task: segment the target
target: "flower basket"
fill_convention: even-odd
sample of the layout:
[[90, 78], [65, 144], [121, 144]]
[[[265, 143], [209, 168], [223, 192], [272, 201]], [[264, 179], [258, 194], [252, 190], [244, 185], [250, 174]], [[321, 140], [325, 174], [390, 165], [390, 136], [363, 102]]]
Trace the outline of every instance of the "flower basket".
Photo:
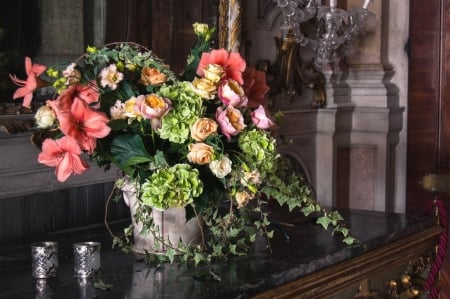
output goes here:
[[[88, 47], [87, 52], [75, 62], [63, 69], [34, 64], [26, 57], [27, 81], [11, 76], [20, 87], [13, 98], [24, 98], [23, 106], [29, 106], [35, 89], [45, 86], [52, 86], [56, 96], [40, 108], [35, 117], [38, 129], [32, 140], [42, 150], [38, 157], [38, 162], [54, 168], [57, 179], [63, 182], [72, 175], [83, 174], [89, 166], [83, 153], [107, 171], [112, 164], [119, 169], [116, 189], [122, 194], [122, 188], [131, 182], [135, 188], [135, 194], [128, 199], [134, 219], [133, 226], [126, 229], [123, 236], [115, 237], [114, 242], [127, 250], [133, 234], [137, 241], [136, 251], [159, 251], [171, 263], [177, 259], [199, 263], [246, 253], [257, 237], [265, 237], [269, 242], [274, 233], [267, 204], [269, 198], [288, 207], [291, 212], [305, 215], [320, 214], [316, 221], [326, 229], [332, 225], [334, 232], [342, 234], [344, 243], [351, 244], [355, 242], [338, 212], [326, 212], [314, 198], [311, 189], [301, 176], [295, 174], [277, 152], [277, 118], [272, 116], [267, 107], [267, 87], [264, 73], [248, 66], [240, 53], [211, 48], [214, 30], [203, 24], [193, 24], [198, 38], [188, 57], [185, 72], [176, 76], [163, 61], [146, 48], [132, 43], [115, 43], [102, 48]], [[202, 220], [200, 245], [190, 237], [165, 237], [173, 232], [166, 232], [169, 209], [184, 210], [187, 222], [181, 228]], [[143, 235], [153, 235], [153, 244], [143, 244], [138, 238]], [[165, 215], [159, 221], [157, 215]]]
[[133, 243], [132, 248], [133, 252], [140, 254], [152, 253], [157, 254], [165, 254], [169, 248], [167, 246], [179, 247], [180, 242], [194, 246], [201, 244], [202, 240], [202, 221], [200, 217], [195, 217], [188, 220], [186, 217], [186, 210], [183, 208], [170, 208], [166, 210], [160, 210], [152, 209], [150, 217], [152, 218], [155, 228], [153, 232], [146, 232], [143, 230], [144, 226], [135, 216], [138, 212], [138, 201], [136, 189], [133, 184], [129, 183], [121, 187], [124, 201], [130, 209], [133, 229]]

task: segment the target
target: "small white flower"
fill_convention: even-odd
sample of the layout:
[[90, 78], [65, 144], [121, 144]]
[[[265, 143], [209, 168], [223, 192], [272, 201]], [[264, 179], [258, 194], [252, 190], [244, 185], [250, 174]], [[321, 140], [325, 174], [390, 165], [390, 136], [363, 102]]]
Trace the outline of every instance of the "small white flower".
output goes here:
[[119, 82], [123, 80], [124, 74], [118, 71], [117, 70], [117, 66], [114, 64], [112, 64], [102, 70], [100, 74], [101, 79], [100, 83], [102, 87], [107, 87], [107, 86], [111, 88], [111, 90], [115, 90], [117, 87]]
[[218, 178], [223, 178], [231, 172], [232, 168], [231, 169], [232, 163], [232, 162], [228, 157], [224, 156], [221, 160], [215, 160], [211, 162], [210, 161], [209, 167], [212, 173]]
[[76, 69], [76, 65], [75, 63], [71, 63], [71, 64], [67, 66], [65, 70], [63, 71], [63, 75], [66, 79], [66, 84], [69, 85], [75, 84], [78, 83], [81, 77], [81, 76], [80, 72]]
[[54, 112], [49, 106], [45, 105], [39, 108], [34, 117], [36, 121], [36, 125], [40, 128], [49, 128], [53, 125], [56, 118], [56, 116]]
[[118, 119], [126, 119], [127, 117], [125, 110], [125, 104], [120, 101], [121, 100], [116, 100], [114, 106], [110, 107], [110, 111], [111, 119], [115, 120]]

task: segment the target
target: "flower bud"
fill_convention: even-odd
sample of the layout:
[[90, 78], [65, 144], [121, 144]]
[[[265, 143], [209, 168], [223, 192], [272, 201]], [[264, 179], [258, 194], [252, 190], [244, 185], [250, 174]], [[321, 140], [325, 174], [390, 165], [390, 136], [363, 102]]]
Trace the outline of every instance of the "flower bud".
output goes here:
[[54, 112], [48, 105], [44, 105], [39, 108], [34, 117], [36, 121], [36, 125], [40, 128], [44, 129], [49, 128], [53, 125], [56, 118], [56, 116]]

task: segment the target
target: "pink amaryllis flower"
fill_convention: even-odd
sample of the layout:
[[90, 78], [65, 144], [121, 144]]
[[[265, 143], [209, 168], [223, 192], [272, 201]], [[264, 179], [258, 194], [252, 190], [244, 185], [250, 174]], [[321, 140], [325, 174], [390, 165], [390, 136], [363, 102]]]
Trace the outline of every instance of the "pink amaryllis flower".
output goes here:
[[33, 96], [33, 92], [39, 87], [45, 86], [46, 84], [44, 81], [38, 78], [47, 68], [45, 65], [37, 64], [32, 64], [30, 57], [25, 57], [25, 70], [27, 75], [27, 79], [25, 80], [18, 79], [15, 75], [10, 75], [11, 80], [17, 85], [22, 87], [17, 89], [13, 95], [13, 99], [18, 99], [16, 98], [24, 97], [22, 106], [30, 108], [31, 101]]
[[243, 87], [244, 91], [248, 98], [248, 107], [253, 108], [257, 107], [262, 104], [263, 106], [267, 107], [268, 102], [267, 95], [268, 90], [269, 92], [269, 87], [266, 82], [266, 73], [253, 67], [249, 67], [251, 68], [247, 68], [243, 74], [244, 83]]
[[79, 143], [82, 150], [86, 150], [91, 155], [96, 146], [96, 142], [97, 138], [102, 138], [106, 136], [110, 133], [111, 129], [108, 125], [109, 120], [106, 114], [95, 110], [88, 105], [82, 100], [76, 96], [73, 101], [70, 112], [56, 113], [60, 124], [60, 129], [64, 134], [72, 137]]
[[273, 121], [267, 116], [266, 111], [262, 105], [261, 104], [258, 108], [251, 112], [251, 117], [252, 121], [255, 125], [257, 128], [265, 130], [268, 129], [274, 125]]
[[202, 76], [204, 75], [204, 70], [208, 64], [216, 64], [221, 66], [225, 72], [226, 78], [230, 78], [236, 81], [242, 85], [243, 83], [242, 73], [243, 73], [246, 67], [246, 63], [245, 61], [238, 52], [229, 52], [222, 48], [223, 49], [216, 49], [209, 52], [204, 52], [201, 57], [197, 70], [197, 75]]
[[239, 134], [246, 127], [242, 113], [237, 109], [231, 106], [227, 106], [225, 110], [221, 107], [218, 107], [216, 111], [216, 119], [220, 129], [222, 133], [227, 137], [230, 142], [231, 136], [235, 136]]
[[80, 99], [88, 105], [90, 105], [94, 103], [98, 103], [100, 95], [94, 83], [90, 83], [89, 85], [72, 85], [62, 92], [60, 96], [57, 99], [46, 102], [52, 107], [56, 114], [63, 112], [70, 112], [74, 99]]
[[58, 181], [63, 182], [67, 180], [72, 174], [81, 174], [90, 167], [86, 161], [82, 160], [80, 156], [82, 152], [79, 145], [76, 140], [69, 136], [65, 136], [56, 140], [49, 138], [45, 139], [42, 146], [42, 151], [38, 157], [38, 162], [51, 167], [55, 167], [55, 173]]

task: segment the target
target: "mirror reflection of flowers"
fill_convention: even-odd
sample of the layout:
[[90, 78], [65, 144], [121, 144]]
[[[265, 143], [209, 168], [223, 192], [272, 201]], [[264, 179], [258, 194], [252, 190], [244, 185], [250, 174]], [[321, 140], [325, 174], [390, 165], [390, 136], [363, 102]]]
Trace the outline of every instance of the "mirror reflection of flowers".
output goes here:
[[155, 229], [150, 214], [152, 209], [163, 210], [176, 207], [186, 208], [189, 218], [199, 214], [203, 219], [206, 227], [203, 245], [191, 249], [187, 243], [173, 249], [168, 243], [170, 261], [177, 254], [182, 254], [187, 259], [195, 258], [196, 262], [245, 253], [258, 234], [271, 238], [273, 233], [267, 208], [267, 198], [273, 198], [292, 209], [301, 209], [303, 214], [320, 213], [318, 222], [326, 228], [331, 224], [344, 236], [344, 241], [349, 244], [354, 243], [338, 212], [327, 212], [313, 199], [309, 186], [298, 175], [280, 176], [286, 166], [277, 152], [277, 142], [272, 131], [276, 124], [266, 107], [268, 89], [264, 72], [246, 66], [246, 62], [239, 53], [210, 48], [214, 31], [206, 25], [195, 23], [194, 28], [198, 40], [188, 56], [185, 72], [177, 77], [162, 60], [142, 46], [131, 43], [115, 43], [102, 48], [88, 47], [87, 52], [75, 62], [62, 69], [34, 64], [27, 57], [26, 64], [28, 79], [23, 81], [13, 77], [21, 86], [17, 95], [25, 97], [23, 106], [29, 106], [33, 92], [45, 82], [55, 90], [55, 98], [47, 101], [34, 116], [43, 142], [33, 138], [42, 150], [38, 157], [38, 162], [54, 168], [57, 179], [64, 182], [73, 174], [81, 174], [89, 168], [88, 157], [107, 170], [114, 164], [124, 176], [117, 180], [117, 186], [122, 186], [125, 180], [134, 182], [139, 196], [137, 212], [146, 230]]

